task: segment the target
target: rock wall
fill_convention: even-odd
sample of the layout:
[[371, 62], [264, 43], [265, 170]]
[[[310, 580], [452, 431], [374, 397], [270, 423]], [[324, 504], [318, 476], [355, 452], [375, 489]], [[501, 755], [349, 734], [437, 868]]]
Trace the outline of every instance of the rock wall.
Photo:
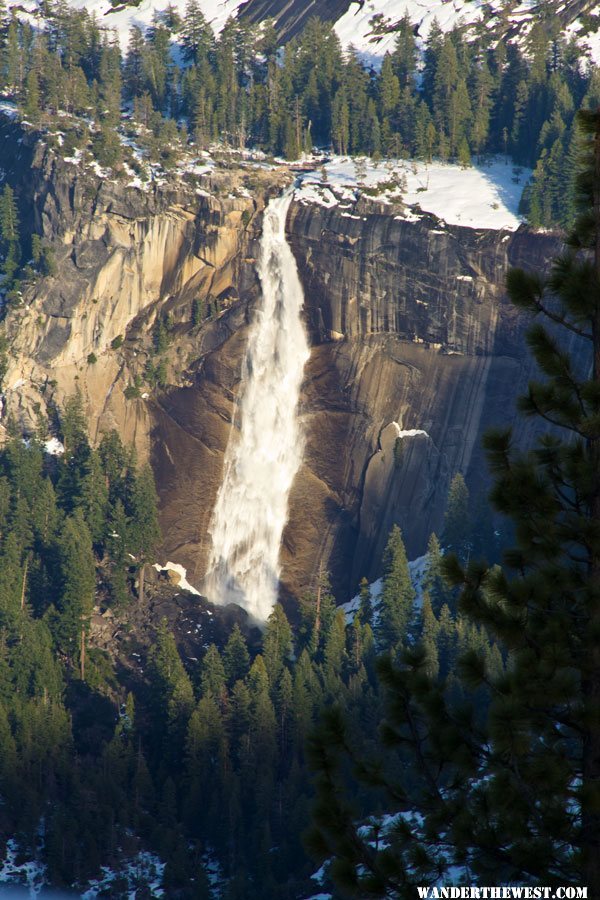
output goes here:
[[170, 312], [178, 334], [169, 362], [169, 377], [174, 383], [186, 382], [188, 366], [205, 347], [215, 346], [227, 332], [219, 318], [207, 323], [201, 334], [190, 334], [192, 300], [217, 304], [222, 312], [235, 305], [240, 293], [254, 291], [253, 246], [260, 232], [260, 213], [270, 193], [281, 191], [282, 174], [258, 179], [254, 198], [240, 190], [240, 173], [230, 172], [207, 180], [202, 188], [177, 178], [142, 190], [65, 161], [16, 125], [4, 122], [0, 165], [15, 188], [25, 233], [36, 233], [55, 250], [56, 274], [27, 287], [20, 306], [9, 312], [6, 323], [10, 344], [9, 368], [4, 383], [6, 407], [25, 432], [35, 427], [38, 411], [59, 404], [77, 389], [83, 394], [93, 440], [110, 428], [117, 428], [126, 441], [135, 443], [143, 457], [150, 455], [150, 435], [154, 427], [154, 398], [148, 395], [147, 402], [127, 400], [124, 393], [151, 356], [150, 330], [158, 314]]
[[[292, 203], [287, 230], [305, 288], [307, 324], [313, 347], [303, 387], [301, 413], [307, 439], [304, 464], [294, 484], [282, 552], [284, 591], [294, 597], [311, 587], [321, 566], [330, 570], [336, 595], [346, 599], [362, 576], [376, 577], [388, 532], [395, 521], [403, 528], [410, 557], [423, 553], [430, 531], [440, 529], [449, 480], [459, 470], [477, 492], [487, 481], [480, 437], [490, 424], [515, 423], [517, 440], [527, 446], [534, 438], [533, 425], [516, 417], [515, 400], [533, 372], [523, 337], [525, 324], [506, 300], [504, 282], [509, 265], [544, 268], [559, 249], [559, 238], [522, 229], [513, 234], [449, 227], [428, 214], [413, 222], [397, 216], [400, 210], [363, 198], [350, 210]], [[245, 176], [228, 171], [211, 177], [201, 189], [180, 179], [142, 191], [64, 162], [13, 125], [3, 125], [0, 164], [17, 191], [23, 223], [55, 248], [58, 273], [27, 288], [21, 306], [9, 313], [10, 362], [5, 382], [5, 407], [26, 431], [33, 428], [38, 414], [80, 388], [94, 439], [112, 426], [152, 461], [159, 485], [164, 544], [159, 558], [185, 564], [190, 581], [200, 588], [209, 552], [207, 529], [221, 478], [252, 306], [259, 290], [254, 265], [264, 203], [290, 179], [286, 170], [253, 172], [253, 194], [238, 189]], [[150, 331], [158, 313], [171, 313], [174, 339], [165, 356], [170, 387], [127, 400], [125, 391], [152, 358]], [[191, 304], [197, 297], [219, 309], [199, 327], [191, 327]]]
[[[361, 203], [351, 218], [339, 210], [293, 203], [288, 222], [288, 233], [305, 287], [307, 320], [313, 347], [303, 386], [301, 412], [307, 439], [304, 464], [294, 483], [282, 552], [284, 594], [297, 596], [314, 584], [320, 565], [329, 570], [337, 597], [347, 598], [363, 575], [376, 578], [388, 532], [396, 521], [403, 528], [410, 556], [422, 554], [431, 530], [440, 530], [449, 482], [457, 471], [463, 472], [475, 493], [486, 484], [486, 467], [481, 448], [481, 434], [493, 424], [514, 424], [517, 439], [525, 446], [534, 440], [534, 426], [515, 415], [515, 396], [524, 389], [534, 369], [523, 340], [525, 324], [507, 301], [503, 284], [510, 264], [543, 269], [559, 248], [558, 238], [522, 230], [515, 234], [446, 227], [430, 216], [413, 223], [396, 219], [397, 210]], [[162, 396], [153, 445], [155, 466], [162, 489], [167, 554], [186, 565], [193, 583], [201, 585], [208, 553], [207, 528], [221, 477], [223, 455], [229, 438], [250, 307], [235, 306], [221, 325], [230, 332], [201, 358], [193, 384]]]
[[426, 214], [417, 222], [406, 221], [377, 204], [370, 211], [361, 201], [356, 209], [347, 210], [295, 203], [290, 213], [289, 234], [305, 286], [308, 322], [315, 345], [305, 384], [303, 415], [308, 435], [305, 465], [294, 491], [286, 547], [286, 572], [291, 585], [323, 565], [331, 570], [339, 596], [352, 593], [362, 576], [377, 577], [388, 532], [395, 522], [402, 527], [411, 558], [423, 553], [431, 530], [440, 531], [449, 482], [456, 472], [462, 472], [475, 492], [482, 490], [488, 477], [480, 443], [483, 432], [492, 425], [514, 424], [517, 440], [527, 446], [534, 440], [534, 425], [517, 417], [514, 404], [534, 369], [523, 339], [526, 322], [507, 301], [504, 285], [508, 267], [545, 268], [560, 247], [557, 236], [536, 234], [524, 228], [513, 234], [451, 227]]
[[323, 21], [334, 22], [340, 18], [349, 8], [351, 0], [300, 0], [249, 0], [240, 7], [238, 15], [243, 19], [247, 19], [251, 22], [258, 23], [268, 18], [274, 19], [277, 33], [280, 40], [286, 41], [300, 33], [311, 18], [316, 16]]

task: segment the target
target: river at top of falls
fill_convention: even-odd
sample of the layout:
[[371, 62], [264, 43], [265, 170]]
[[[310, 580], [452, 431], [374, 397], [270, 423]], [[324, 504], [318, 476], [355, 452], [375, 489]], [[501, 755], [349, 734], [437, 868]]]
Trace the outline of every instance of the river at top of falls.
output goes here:
[[236, 408], [239, 429], [233, 426], [224, 460], [224, 472], [209, 530], [212, 540], [212, 550], [205, 585], [206, 597], [219, 604], [237, 603], [258, 621], [265, 621], [277, 601], [280, 571], [279, 555], [283, 532], [288, 516], [288, 500], [293, 481], [302, 461], [303, 437], [298, 416], [298, 405], [304, 368], [309, 356], [308, 340], [302, 319], [304, 296], [295, 260], [285, 235], [286, 218], [292, 196], [291, 191], [269, 203], [265, 213], [258, 265], [262, 294], [250, 328]]

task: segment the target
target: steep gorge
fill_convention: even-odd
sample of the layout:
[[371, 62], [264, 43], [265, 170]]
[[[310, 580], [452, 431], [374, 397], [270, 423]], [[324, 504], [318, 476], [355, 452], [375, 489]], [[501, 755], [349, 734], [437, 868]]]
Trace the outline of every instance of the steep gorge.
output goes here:
[[[345, 599], [363, 575], [376, 577], [386, 536], [394, 521], [402, 525], [411, 557], [422, 553], [430, 531], [439, 530], [449, 481], [460, 470], [477, 491], [485, 482], [485, 465], [480, 447], [481, 434], [491, 424], [515, 422], [517, 439], [526, 445], [532, 440], [531, 426], [516, 417], [514, 401], [533, 371], [523, 340], [524, 323], [507, 302], [503, 285], [508, 266], [544, 267], [558, 249], [558, 237], [522, 230], [504, 233], [446, 226], [428, 214], [413, 222], [398, 216], [398, 209], [362, 198], [349, 211], [293, 201], [286, 226], [303, 284], [312, 352], [305, 374], [300, 409], [306, 440], [305, 459], [293, 486], [281, 555], [284, 592], [295, 597], [312, 585], [320, 568], [329, 569], [337, 596]], [[17, 191], [23, 220], [55, 248], [58, 273], [27, 288], [22, 305], [8, 314], [11, 359], [5, 382], [5, 410], [26, 430], [35, 428], [38, 414], [51, 410], [77, 388], [81, 389], [93, 438], [113, 426], [153, 462], [160, 493], [164, 545], [160, 556], [186, 565], [190, 582], [201, 584], [210, 552], [208, 528], [221, 478], [253, 303], [259, 290], [255, 264], [264, 203], [290, 181], [287, 169], [212, 171], [201, 179], [172, 179], [143, 191], [61, 161], [8, 123], [3, 130], [22, 155], [0, 150], [0, 164]], [[126, 392], [153, 358], [151, 330], [159, 315], [171, 314], [171, 343], [164, 355], [169, 387]], [[191, 324], [192, 301], [214, 310], [197, 327]]]

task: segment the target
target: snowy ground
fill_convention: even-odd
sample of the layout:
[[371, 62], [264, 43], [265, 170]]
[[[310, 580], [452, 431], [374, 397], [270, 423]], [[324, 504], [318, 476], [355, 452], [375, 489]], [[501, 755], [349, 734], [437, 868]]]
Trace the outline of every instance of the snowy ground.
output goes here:
[[[485, 21], [487, 29], [492, 30], [503, 23], [502, 9], [506, 0], [355, 0], [344, 15], [336, 22], [335, 29], [344, 47], [352, 45], [363, 59], [377, 67], [386, 52], [390, 52], [394, 49], [397, 25], [406, 13], [412, 22], [419, 46], [423, 47], [435, 20], [444, 33], [458, 27], [469, 27]], [[507, 21], [518, 28], [517, 41], [522, 44], [543, 7], [543, 0], [522, 0], [511, 12]], [[582, 21], [578, 20], [566, 30], [566, 37], [576, 35], [583, 51], [587, 51], [595, 65], [600, 64], [600, 31], [583, 34]]]
[[[415, 593], [415, 609], [420, 610], [423, 599], [423, 583], [426, 576], [429, 564], [429, 559], [427, 554], [408, 562], [411, 579]], [[383, 588], [383, 577], [370, 584], [371, 601], [373, 608], [373, 623], [376, 624], [379, 616], [378, 608]], [[347, 623], [351, 624], [360, 607], [360, 593], [340, 607], [345, 611]]]
[[516, 230], [522, 222], [517, 211], [523, 189], [531, 173], [499, 160], [484, 165], [465, 168], [455, 165], [436, 162], [429, 164], [416, 161], [390, 160], [378, 162], [371, 160], [354, 160], [337, 156], [324, 166], [325, 180], [323, 170], [307, 175], [296, 193], [298, 200], [330, 207], [354, 201], [358, 189], [380, 201], [390, 203], [403, 203], [406, 208], [399, 218], [416, 218], [420, 210], [434, 214], [448, 224], [499, 230]]
[[23, 897], [36, 897], [45, 883], [45, 867], [35, 860], [21, 860], [16, 841], [10, 839], [6, 846], [6, 854], [4, 860], [0, 862], [0, 898], [4, 892], [3, 886], [12, 885], [20, 885], [23, 889]]
[[449, 31], [458, 26], [474, 24], [482, 19], [484, 6], [494, 11], [502, 6], [500, 0], [450, 0], [368, 0], [361, 2], [353, 2], [348, 10], [335, 25], [335, 30], [344, 46], [353, 45], [361, 56], [376, 64], [385, 53], [393, 50], [396, 36], [393, 30], [407, 12], [415, 28], [416, 33], [421, 43], [427, 38], [432, 24], [436, 19], [443, 31]]
[[[90, 882], [87, 888], [80, 894], [81, 900], [94, 900], [101, 895], [105, 897], [110, 896], [111, 886], [117, 882], [122, 886], [127, 886], [129, 900], [135, 900], [140, 888], [144, 888], [144, 895], [153, 898], [162, 898], [164, 894], [162, 883], [165, 866], [157, 856], [142, 850], [132, 859], [124, 863], [117, 869], [102, 867], [102, 877]], [[35, 898], [40, 894], [49, 899], [67, 898], [65, 894], [49, 891], [46, 885], [46, 874], [45, 867], [35, 860], [21, 860], [16, 841], [11, 839], [7, 842], [5, 859], [0, 862], [0, 898], [4, 896]], [[76, 895], [69, 891], [68, 896], [72, 898]]]
[[136, 857], [118, 870], [102, 866], [103, 876], [99, 879], [91, 882], [87, 890], [81, 894], [81, 900], [93, 900], [100, 896], [105, 897], [110, 895], [111, 886], [116, 882], [126, 881], [129, 894], [129, 900], [135, 900], [139, 890], [142, 886], [149, 892], [147, 896], [154, 898], [161, 898], [165, 896], [162, 883], [165, 866], [156, 855], [142, 850]]
[[[114, 12], [109, 0], [68, 0], [68, 5], [74, 8], [87, 10], [89, 14], [95, 14], [101, 26], [116, 30], [122, 49], [127, 47], [130, 29], [134, 24], [145, 30], [152, 22], [155, 13], [164, 11], [169, 4], [169, 0], [144, 0], [137, 6], [118, 6]], [[215, 32], [220, 32], [229, 17], [234, 15], [245, 0], [199, 0], [200, 6], [207, 20]], [[7, 4], [8, 8], [16, 7], [22, 15], [29, 13], [30, 22], [36, 25], [35, 11], [37, 7], [36, 0], [10, 0]], [[185, 11], [187, 0], [170, 0], [170, 4], [182, 17]]]
[[582, 24], [580, 20], [576, 20], [566, 31], [567, 38], [574, 36], [578, 39], [578, 43], [582, 50], [586, 51], [594, 65], [600, 65], [600, 28], [595, 32], [591, 31], [584, 34]]

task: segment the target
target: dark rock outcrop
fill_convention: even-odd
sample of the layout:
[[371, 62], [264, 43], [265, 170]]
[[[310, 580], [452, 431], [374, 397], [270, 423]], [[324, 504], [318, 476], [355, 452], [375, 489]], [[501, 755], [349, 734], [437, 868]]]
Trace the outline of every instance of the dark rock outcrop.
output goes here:
[[253, 23], [259, 23], [268, 18], [274, 19], [278, 37], [285, 42], [301, 32], [310, 18], [314, 16], [319, 18], [323, 21], [334, 22], [343, 16], [353, 0], [308, 0], [249, 0], [240, 7], [238, 15], [242, 19], [246, 18]]

